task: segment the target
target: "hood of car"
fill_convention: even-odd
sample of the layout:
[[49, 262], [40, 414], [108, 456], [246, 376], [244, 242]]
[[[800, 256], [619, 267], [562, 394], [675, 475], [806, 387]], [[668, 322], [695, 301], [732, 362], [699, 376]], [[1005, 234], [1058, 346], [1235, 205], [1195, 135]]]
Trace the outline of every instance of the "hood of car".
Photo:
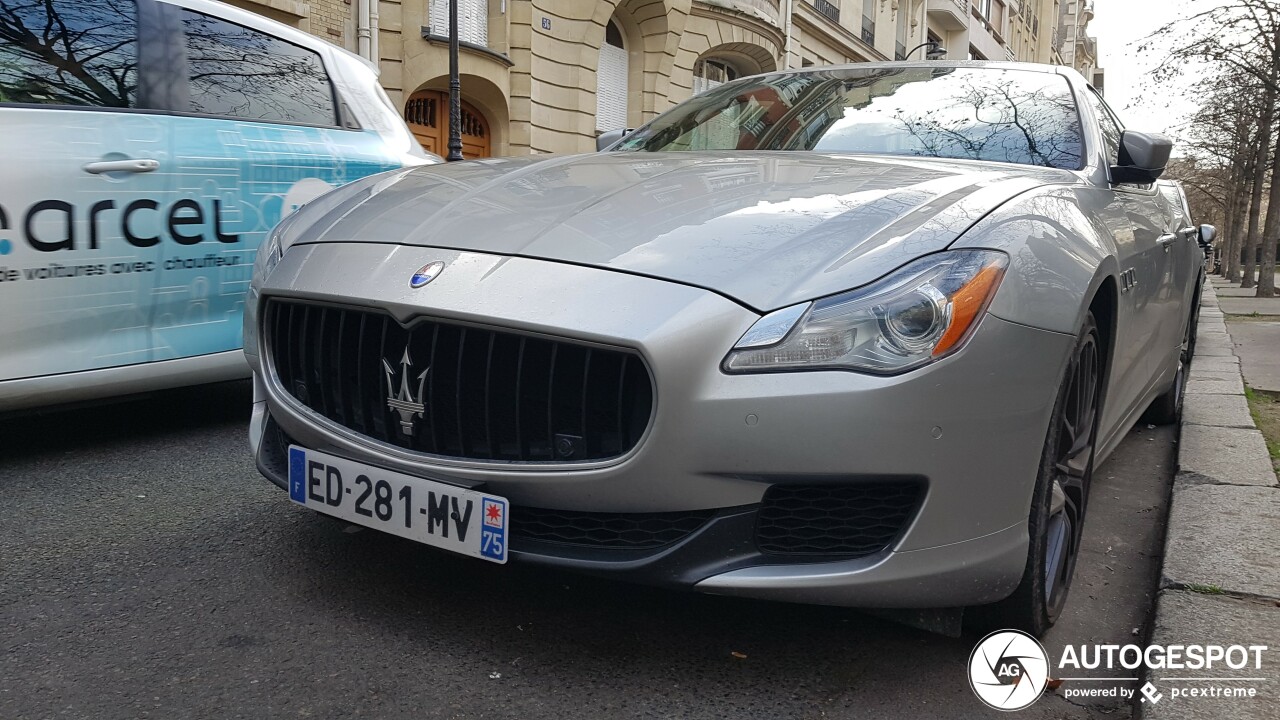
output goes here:
[[676, 153], [605, 153], [575, 156], [492, 159], [417, 168], [368, 178], [306, 205], [290, 225], [288, 244], [315, 242], [365, 242], [406, 244], [567, 262], [664, 279], [712, 290], [763, 312], [864, 285], [918, 256], [942, 250], [987, 213], [1009, 199], [1041, 184], [1074, 182], [1075, 176], [1065, 171], [1001, 164], [885, 156], [849, 156], [794, 152]]

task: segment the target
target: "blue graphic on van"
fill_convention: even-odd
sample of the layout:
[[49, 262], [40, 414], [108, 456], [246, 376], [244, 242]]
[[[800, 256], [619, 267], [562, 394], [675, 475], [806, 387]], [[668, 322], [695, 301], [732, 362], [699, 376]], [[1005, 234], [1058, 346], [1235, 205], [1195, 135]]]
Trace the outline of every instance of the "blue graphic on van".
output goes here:
[[[0, 302], [7, 310], [0, 324], [0, 381], [212, 354], [241, 348], [243, 308], [257, 248], [272, 227], [302, 204], [344, 183], [401, 166], [403, 155], [373, 131], [152, 114], [69, 110], [53, 106], [39, 109], [5, 107], [4, 151], [12, 167], [42, 169], [18, 182], [6, 183], [0, 199]], [[94, 172], [89, 166], [124, 163], [131, 171]]]

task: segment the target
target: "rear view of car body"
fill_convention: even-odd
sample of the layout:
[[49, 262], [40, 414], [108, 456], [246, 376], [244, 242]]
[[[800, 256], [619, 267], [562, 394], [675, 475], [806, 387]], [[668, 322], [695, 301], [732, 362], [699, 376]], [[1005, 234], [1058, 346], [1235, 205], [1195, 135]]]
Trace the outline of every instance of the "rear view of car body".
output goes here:
[[[302, 204], [342, 184], [387, 169], [429, 162], [381, 90], [371, 64], [309, 35], [223, 4], [201, 0], [119, 0], [90, 6], [79, 2], [17, 3], [6, 1], [31, 32], [27, 40], [0, 45], [0, 152], [8, 168], [0, 182], [0, 306], [0, 412], [248, 376], [241, 348], [241, 316], [255, 252], [269, 229]], [[81, 56], [96, 56], [76, 73], [62, 74], [38, 58], [47, 26], [55, 49], [63, 32]]]

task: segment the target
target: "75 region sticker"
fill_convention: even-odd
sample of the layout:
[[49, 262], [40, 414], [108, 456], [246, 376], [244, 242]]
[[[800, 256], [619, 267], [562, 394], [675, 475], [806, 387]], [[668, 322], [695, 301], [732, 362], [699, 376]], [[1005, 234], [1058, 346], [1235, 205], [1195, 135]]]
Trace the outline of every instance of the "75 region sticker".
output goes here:
[[485, 557], [501, 562], [505, 562], [507, 549], [505, 538], [507, 506], [504, 500], [495, 498], [485, 497], [482, 503], [481, 554]]

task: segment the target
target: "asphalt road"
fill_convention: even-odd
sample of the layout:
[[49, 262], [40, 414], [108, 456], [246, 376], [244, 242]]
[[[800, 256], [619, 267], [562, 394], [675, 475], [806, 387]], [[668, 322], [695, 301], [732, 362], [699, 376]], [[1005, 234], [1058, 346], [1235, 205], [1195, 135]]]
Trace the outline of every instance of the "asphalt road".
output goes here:
[[[289, 504], [285, 495], [258, 477], [246, 450], [248, 388], [238, 384], [163, 393], [145, 400], [0, 422], [0, 719], [35, 718], [755, 718], [968, 718], [1003, 715], [983, 709], [966, 684], [964, 667], [976, 638], [948, 639], [850, 611], [681, 594], [445, 555], [374, 532], [345, 533], [340, 525]], [[1176, 433], [1138, 428], [1096, 477], [1086, 532], [1087, 545], [1066, 614], [1045, 642], [1054, 658], [1063, 644], [1142, 640], [1156, 582]], [[1110, 718], [1130, 716], [1129, 704], [1114, 700], [1086, 707], [1047, 695], [1019, 718]]]

